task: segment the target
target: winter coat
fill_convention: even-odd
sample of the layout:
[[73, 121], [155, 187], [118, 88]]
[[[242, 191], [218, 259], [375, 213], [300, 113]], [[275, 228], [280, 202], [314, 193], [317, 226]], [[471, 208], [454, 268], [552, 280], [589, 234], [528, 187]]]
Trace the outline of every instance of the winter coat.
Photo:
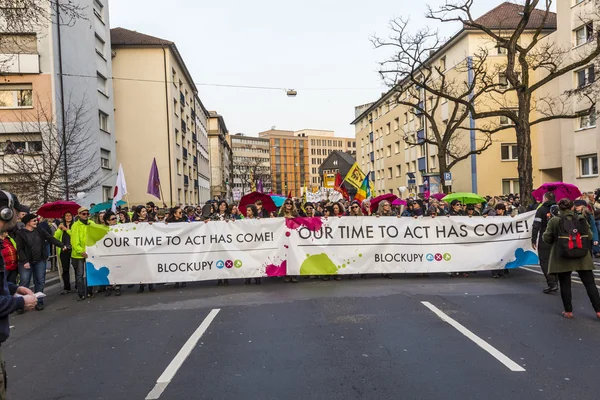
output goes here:
[[49, 243], [59, 248], [60, 248], [64, 245], [44, 230], [39, 228], [34, 228], [33, 232], [25, 229], [17, 231], [16, 236], [16, 240], [18, 255], [18, 262], [21, 264], [42, 262], [47, 260], [49, 256], [45, 243]]
[[86, 225], [80, 220], [78, 220], [72, 224], [71, 229], [67, 231], [71, 238], [71, 246], [72, 250], [71, 257], [75, 259], [84, 259], [82, 253], [86, 252], [87, 240], [87, 231], [89, 226], [96, 224], [92, 221], [90, 219]]
[[[549, 262], [549, 268], [548, 273], [554, 274], [564, 272], [570, 272], [584, 270], [594, 270], [594, 265], [590, 253], [588, 252], [585, 257], [572, 259], [568, 258], [564, 258], [559, 255], [555, 244], [558, 238], [560, 219], [559, 217], [553, 217], [548, 222], [547, 228], [543, 235], [544, 242], [552, 245]], [[561, 212], [561, 216], [571, 219], [576, 218], [587, 222], [585, 217], [576, 214], [572, 211], [568, 210]], [[586, 222], [585, 224], [581, 224], [583, 228], [580, 234], [591, 236], [591, 231], [589, 226]]]

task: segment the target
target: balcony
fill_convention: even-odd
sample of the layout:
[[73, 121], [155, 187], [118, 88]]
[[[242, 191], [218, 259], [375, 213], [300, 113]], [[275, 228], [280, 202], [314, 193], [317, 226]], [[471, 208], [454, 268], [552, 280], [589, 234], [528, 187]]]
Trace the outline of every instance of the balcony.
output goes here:
[[192, 138], [193, 142], [197, 142], [197, 136], [194, 132], [192, 135]]
[[418, 105], [419, 108], [415, 108], [415, 110], [414, 111], [416, 116], [419, 116], [423, 114], [422, 110], [424, 106], [423, 102], [419, 102]]
[[185, 148], [183, 148], [183, 157], [184, 159], [188, 159], [188, 150]]
[[373, 171], [371, 172], [370, 173], [370, 178], [369, 178], [371, 182], [374, 182], [375, 180], [375, 172]]
[[369, 139], [370, 143], [373, 143], [374, 137], [374, 136], [373, 132], [370, 132], [369, 135]]
[[193, 161], [195, 166], [199, 165], [198, 164], [198, 160], [197, 156], [193, 156]]
[[194, 186], [195, 188], [199, 188], [199, 184], [198, 179], [195, 179], [194, 182]]
[[374, 162], [374, 152], [371, 152], [370, 154], [370, 158], [371, 162]]
[[185, 121], [183, 119], [181, 122], [181, 128], [182, 134], [185, 134], [187, 131], [187, 126]]
[[195, 121], [196, 117], [196, 114], [195, 109], [192, 109], [191, 112], [191, 116], [194, 121]]
[[186, 174], [184, 177], [184, 186], [189, 186], [189, 178]]
[[181, 107], [184, 107], [186, 103], [185, 101], [185, 97], [183, 93], [181, 91], [180, 94], [180, 99]]
[[424, 141], [425, 137], [425, 133], [424, 129], [420, 129], [422, 130], [417, 131], [417, 142], [418, 144], [422, 144]]
[[422, 172], [425, 171], [426, 171], [426, 158], [424, 157], [422, 157], [417, 159], [418, 170]]
[[2, 72], [5, 74], [40, 74], [39, 58], [39, 54], [0, 54], [0, 65], [2, 65]]

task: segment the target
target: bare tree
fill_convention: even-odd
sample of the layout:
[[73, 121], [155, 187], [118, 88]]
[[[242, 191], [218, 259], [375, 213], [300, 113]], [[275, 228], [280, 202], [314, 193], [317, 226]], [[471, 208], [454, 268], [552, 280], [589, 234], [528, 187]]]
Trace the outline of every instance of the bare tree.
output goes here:
[[[394, 52], [389, 59], [381, 62], [380, 76], [393, 89], [392, 102], [407, 107], [408, 113], [416, 117], [416, 125], [401, 129], [404, 141], [409, 145], [414, 146], [428, 144], [435, 147], [441, 181], [446, 192], [447, 188], [443, 173], [449, 172], [458, 163], [474, 155], [480, 154], [492, 145], [492, 132], [482, 132], [465, 124], [471, 111], [463, 103], [436, 95], [435, 92], [442, 92], [450, 97], [465, 101], [476, 103], [479, 99], [473, 96], [474, 85], [465, 78], [469, 68], [477, 76], [489, 73], [485, 64], [487, 54], [481, 54], [477, 59], [463, 62], [453, 67], [453, 74], [448, 74], [444, 66], [431, 62], [431, 55], [441, 47], [442, 41], [437, 32], [428, 27], [423, 28], [412, 34], [409, 30], [409, 20], [398, 18], [390, 22], [391, 36], [386, 39], [375, 37], [371, 40], [376, 48], [391, 48]], [[464, 138], [466, 129], [473, 134], [477, 131], [478, 135], [474, 137], [473, 146]]]
[[271, 184], [271, 173], [268, 161], [264, 161], [256, 157], [236, 157], [233, 168], [234, 182], [239, 181], [241, 184], [242, 193], [250, 192], [254, 187], [255, 189], [259, 181], [262, 182], [263, 190], [270, 190]]
[[[507, 56], [504, 62], [493, 67], [493, 73], [480, 75], [475, 81], [472, 96], [477, 98], [486, 92], [492, 100], [478, 103], [456, 97], [435, 89], [431, 93], [457, 102], [468, 108], [475, 120], [504, 118], [511, 122], [504, 126], [488, 127], [487, 132], [491, 133], [510, 128], [515, 129], [518, 151], [518, 169], [521, 199], [526, 206], [532, 202], [533, 178], [531, 129], [534, 125], [553, 120], [578, 118], [581, 114], [574, 110], [567, 98], [568, 93], [553, 94], [544, 93], [544, 87], [561, 76], [590, 64], [600, 55], [600, 36], [598, 30], [600, 0], [590, 0], [594, 7], [594, 12], [578, 17], [588, 25], [584, 44], [576, 51], [572, 51], [571, 46], [563, 48], [545, 36], [554, 28], [555, 14], [551, 12], [553, 0], [523, 0], [517, 11], [518, 15], [509, 26], [503, 27], [503, 21], [492, 22], [474, 18], [472, 11], [474, 0], [447, 0], [445, 4], [436, 9], [430, 8], [427, 17], [438, 22], [460, 22], [464, 28], [484, 33]], [[506, 85], [500, 83], [495, 77], [500, 74], [506, 79]], [[506, 93], [513, 93], [514, 101], [510, 100]], [[482, 48], [476, 56], [485, 57]], [[595, 108], [595, 104], [590, 104], [590, 111]]]
[[9, 126], [14, 126], [15, 131], [7, 132], [15, 140], [5, 144], [2, 159], [4, 178], [7, 184], [35, 206], [51, 201], [64, 199], [66, 191], [65, 180], [65, 157], [69, 187], [72, 192], [87, 192], [98, 184], [98, 171], [101, 166], [96, 157], [93, 131], [91, 129], [89, 114], [85, 107], [86, 99], [76, 103], [69, 100], [65, 108], [65, 130], [63, 135], [62, 124], [56, 124], [53, 120], [50, 102], [44, 102], [38, 97], [36, 109], [29, 111], [19, 111], [16, 115], [17, 124], [3, 123], [5, 131]]

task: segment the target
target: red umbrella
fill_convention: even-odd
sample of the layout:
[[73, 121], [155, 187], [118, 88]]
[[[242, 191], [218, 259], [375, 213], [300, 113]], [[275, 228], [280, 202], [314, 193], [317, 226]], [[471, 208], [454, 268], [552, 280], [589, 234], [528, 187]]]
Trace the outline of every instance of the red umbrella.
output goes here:
[[252, 192], [242, 197], [238, 207], [244, 216], [245, 214], [246, 206], [254, 204], [258, 201], [262, 201], [263, 208], [269, 212], [277, 212], [277, 207], [269, 195], [258, 192]]
[[432, 197], [439, 201], [443, 201], [441, 200], [447, 195], [444, 193], [437, 193], [430, 196]]
[[42, 217], [47, 218], [62, 218], [64, 214], [68, 212], [75, 216], [77, 212], [81, 205], [71, 201], [55, 201], [57, 202], [47, 203], [43, 205], [38, 209], [37, 214]]
[[567, 183], [559, 182], [548, 182], [550, 183], [545, 183], [537, 189], [532, 192], [532, 196], [538, 201], [543, 201], [543, 195], [547, 192], [554, 192], [555, 196], [557, 202], [563, 198], [567, 198], [573, 201], [582, 195], [579, 189], [575, 185]]
[[380, 202], [386, 200], [391, 203], [398, 198], [397, 196], [391, 193], [387, 193], [379, 196], [371, 200], [371, 210], [376, 211]]

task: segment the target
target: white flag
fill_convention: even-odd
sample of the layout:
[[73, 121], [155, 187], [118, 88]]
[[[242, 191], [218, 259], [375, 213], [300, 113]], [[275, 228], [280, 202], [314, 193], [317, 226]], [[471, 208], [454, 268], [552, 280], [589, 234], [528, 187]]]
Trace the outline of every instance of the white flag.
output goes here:
[[127, 193], [126, 183], [122, 167], [120, 163], [118, 173], [115, 190], [113, 199], [112, 208], [112, 212], [116, 212], [117, 203], [121, 200]]

